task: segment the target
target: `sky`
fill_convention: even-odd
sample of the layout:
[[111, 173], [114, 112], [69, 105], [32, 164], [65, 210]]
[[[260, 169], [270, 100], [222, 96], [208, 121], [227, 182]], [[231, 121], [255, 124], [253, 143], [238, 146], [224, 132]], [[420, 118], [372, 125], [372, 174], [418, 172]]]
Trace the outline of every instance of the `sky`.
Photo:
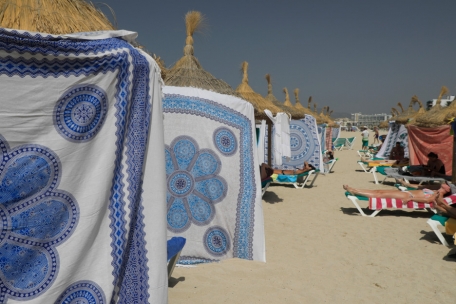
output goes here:
[[[249, 62], [249, 85], [263, 96], [267, 94], [267, 84], [264, 74], [271, 74], [274, 95], [280, 100], [284, 100], [283, 88], [287, 87], [290, 92], [299, 87], [301, 103], [306, 106], [309, 95], [319, 107], [328, 106], [335, 112], [371, 114], [388, 113], [400, 102], [407, 108], [413, 95], [417, 95], [422, 102], [437, 98], [442, 86], [447, 86], [450, 95], [456, 95], [456, 0], [403, 0], [399, 1], [333, 0], [308, 1], [238, 0], [223, 1], [205, 0], [175, 0], [159, 1], [137, 0], [102, 0], [114, 11], [115, 17], [107, 7], [100, 3], [93, 3], [104, 12], [117, 28], [138, 32], [137, 41], [149, 51], [161, 57], [169, 68], [182, 57], [186, 34], [184, 18], [188, 11], [197, 10], [205, 15], [207, 25], [204, 31], [194, 35], [194, 53], [205, 70], [225, 81], [235, 89], [241, 83], [242, 75], [240, 68], [243, 61]], [[292, 103], [295, 97], [291, 94]]]

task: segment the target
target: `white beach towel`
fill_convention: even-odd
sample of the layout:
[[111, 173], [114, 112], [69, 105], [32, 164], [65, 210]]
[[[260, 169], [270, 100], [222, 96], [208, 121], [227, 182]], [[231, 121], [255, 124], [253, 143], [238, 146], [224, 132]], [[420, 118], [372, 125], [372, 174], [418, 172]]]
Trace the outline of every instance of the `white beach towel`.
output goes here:
[[203, 263], [230, 258], [239, 258], [252, 260], [265, 261], [265, 247], [260, 175], [255, 135], [254, 111], [251, 104], [236, 97], [194, 88], [165, 86], [163, 99], [166, 153], [167, 189], [167, 207], [168, 237], [177, 236], [185, 237], [187, 241], [178, 263], [185, 264]]
[[165, 202], [166, 196], [163, 131], [161, 104], [161, 80], [158, 67], [150, 57], [119, 38], [97, 39], [88, 41], [0, 28], [0, 149], [2, 156], [0, 167], [0, 269], [0, 303], [165, 303], [167, 299]]

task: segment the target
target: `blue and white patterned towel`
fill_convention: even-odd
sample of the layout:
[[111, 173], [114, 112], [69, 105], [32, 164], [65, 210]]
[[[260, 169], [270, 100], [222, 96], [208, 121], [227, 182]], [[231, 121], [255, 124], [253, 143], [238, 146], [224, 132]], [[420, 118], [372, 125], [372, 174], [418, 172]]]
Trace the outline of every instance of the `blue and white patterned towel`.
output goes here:
[[64, 37], [10, 30], [0, 28], [0, 151], [2, 155], [0, 169], [0, 303], [162, 303], [167, 301], [165, 199], [163, 133], [161, 105], [161, 83], [159, 69], [150, 57], [120, 38], [112, 38], [123, 33], [103, 32], [103, 39], [97, 39], [97, 33], [87, 34], [91, 40], [83, 40], [84, 36]]
[[[296, 120], [291, 120], [290, 125], [290, 134], [291, 158], [283, 158], [282, 166], [273, 166], [274, 169], [289, 170], [298, 169], [302, 169], [305, 161], [314, 166], [315, 168], [320, 169], [322, 165], [321, 149], [319, 136], [315, 118], [310, 115], [305, 115], [304, 119]], [[267, 131], [266, 129], [265, 144], [265, 159], [267, 159], [268, 154], [267, 147], [268, 143], [267, 136]], [[275, 157], [272, 154], [272, 159]]]
[[163, 104], [166, 151], [167, 199], [167, 211], [168, 237], [181, 236], [187, 239], [179, 263], [190, 264], [209, 262], [230, 258], [238, 258], [265, 261], [265, 249], [260, 177], [255, 132], [254, 114], [252, 105], [241, 99], [200, 89], [165, 86]]
[[383, 158], [389, 158], [391, 150], [396, 144], [396, 142], [400, 142], [404, 149], [404, 157], [407, 158], [409, 157], [408, 142], [408, 133], [407, 129], [403, 124], [399, 124], [394, 122], [389, 122], [390, 127], [388, 133], [384, 142], [380, 150], [376, 155], [376, 157]]

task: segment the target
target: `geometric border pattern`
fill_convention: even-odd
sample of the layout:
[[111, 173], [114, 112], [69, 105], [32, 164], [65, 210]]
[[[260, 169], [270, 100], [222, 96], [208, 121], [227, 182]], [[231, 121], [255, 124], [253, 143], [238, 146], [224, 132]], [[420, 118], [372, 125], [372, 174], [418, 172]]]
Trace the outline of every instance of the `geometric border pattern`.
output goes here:
[[[177, 113], [204, 117], [219, 122], [237, 129], [240, 131], [239, 153], [240, 159], [239, 177], [241, 187], [239, 192], [236, 215], [236, 220], [233, 241], [233, 257], [253, 260], [254, 211], [255, 209], [256, 187], [254, 171], [258, 169], [253, 167], [254, 162], [253, 147], [253, 137], [251, 120], [244, 115], [223, 105], [207, 99], [191, 96], [186, 96], [178, 94], [165, 94], [163, 100], [163, 113]], [[196, 257], [187, 257], [181, 256], [181, 260], [186, 260], [190, 261]], [[238, 178], [233, 175], [232, 178]]]

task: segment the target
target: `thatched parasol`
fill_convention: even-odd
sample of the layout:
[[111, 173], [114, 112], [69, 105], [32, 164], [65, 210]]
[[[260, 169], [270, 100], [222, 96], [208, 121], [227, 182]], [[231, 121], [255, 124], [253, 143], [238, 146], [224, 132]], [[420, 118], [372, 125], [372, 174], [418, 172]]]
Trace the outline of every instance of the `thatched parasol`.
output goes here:
[[160, 58], [160, 57], [155, 54], [153, 54], [153, 57], [159, 67], [161, 71], [161, 77], [164, 81], [165, 80], [167, 71], [168, 71], [165, 64], [164, 60]]
[[389, 121], [384, 121], [380, 122], [380, 123], [378, 127], [381, 128], [388, 128], [389, 126]]
[[184, 56], [175, 63], [175, 65], [166, 71], [165, 84], [169, 86], [188, 87], [192, 87], [204, 89], [224, 94], [238, 96], [232, 88], [224, 81], [216, 78], [211, 74], [203, 69], [198, 60], [194, 57], [193, 38], [194, 32], [200, 29], [204, 21], [204, 16], [199, 12], [195, 11], [191, 11], [186, 14], [185, 19], [186, 29], [187, 33], [186, 44], [184, 48]]
[[264, 98], [269, 101], [271, 102], [278, 107], [282, 109], [282, 113], [283, 112], [289, 113], [292, 117], [294, 119], [299, 119], [305, 117], [301, 113], [292, 106], [292, 107], [287, 106], [279, 101], [273, 94], [270, 74], [266, 74], [265, 77], [268, 83], [268, 93]]
[[255, 117], [258, 118], [263, 119], [267, 117], [264, 113], [266, 109], [270, 110], [274, 115], [280, 112], [284, 112], [280, 108], [275, 105], [270, 101], [264, 98], [259, 94], [254, 91], [248, 84], [248, 64], [245, 60], [242, 64], [243, 78], [241, 84], [236, 88], [236, 92], [244, 99], [252, 103], [255, 109]]
[[36, 0], [0, 0], [0, 27], [52, 34], [57, 35], [84, 32], [106, 30], [114, 30], [114, 27], [100, 10], [96, 9], [93, 4], [82, 0], [44, 0], [40, 1]]
[[[418, 117], [420, 115], [424, 114], [425, 110], [422, 103], [415, 94], [411, 99], [408, 109], [406, 110], [398, 116], [396, 117], [396, 121], [397, 123], [406, 124], [412, 121]], [[419, 105], [419, 108], [416, 112], [413, 108], [414, 103]]]
[[404, 113], [404, 109], [401, 103], [402, 102], [398, 102], [398, 104], [397, 104], [401, 110], [400, 114], [401, 113]]
[[439, 96], [436, 103], [430, 110], [416, 118], [416, 122], [414, 124], [420, 127], [426, 127], [430, 128], [446, 124], [445, 118], [454, 107], [454, 102], [448, 107], [452, 107], [443, 112], [441, 105], [440, 106], [442, 96], [448, 93], [448, 89], [444, 86], [442, 86]]
[[[309, 109], [311, 108], [305, 108], [301, 103], [299, 99], [299, 90], [297, 87], [294, 91], [295, 99], [295, 106], [294, 104], [295, 109], [299, 111], [303, 116], [306, 115], [311, 115], [315, 117], [315, 114]], [[310, 107], [310, 103], [308, 103], [308, 107]]]

